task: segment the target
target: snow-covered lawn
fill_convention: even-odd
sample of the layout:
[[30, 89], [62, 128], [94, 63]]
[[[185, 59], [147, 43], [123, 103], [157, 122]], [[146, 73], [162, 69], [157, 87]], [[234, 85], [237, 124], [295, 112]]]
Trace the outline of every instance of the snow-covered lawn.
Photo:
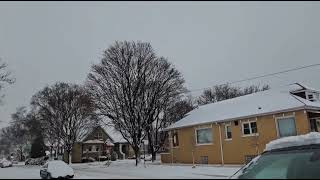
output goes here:
[[[145, 178], [167, 178], [165, 179], [174, 178], [189, 178], [187, 179], [196, 178], [212, 179], [217, 178], [227, 178], [235, 172], [241, 167], [239, 166], [198, 166], [195, 168], [189, 165], [162, 165], [159, 163], [152, 163], [150, 162], [146, 163], [146, 168], [142, 162], [137, 168], [134, 160], [117, 160], [119, 161], [112, 162], [110, 166], [105, 166], [103, 162], [88, 163], [82, 164], [71, 164], [75, 172], [75, 179], [89, 179], [128, 178], [132, 179]], [[8, 178], [11, 179], [17, 178], [34, 179], [40, 179], [39, 173], [40, 167], [38, 166], [26, 166], [19, 164], [21, 165], [14, 165], [13, 167], [9, 168], [0, 169], [0, 179]]]

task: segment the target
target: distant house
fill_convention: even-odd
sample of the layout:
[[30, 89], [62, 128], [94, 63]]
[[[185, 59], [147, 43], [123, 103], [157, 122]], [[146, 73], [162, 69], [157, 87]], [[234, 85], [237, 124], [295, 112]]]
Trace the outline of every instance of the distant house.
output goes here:
[[97, 161], [99, 161], [99, 158], [104, 158], [108, 153], [112, 153], [113, 151], [117, 153], [118, 159], [125, 159], [130, 158], [134, 156], [134, 152], [132, 148], [128, 143], [122, 136], [120, 132], [111, 127], [107, 126], [102, 126], [102, 125], [91, 129], [85, 137], [74, 145], [72, 153], [72, 163], [78, 163], [83, 162], [84, 159], [88, 159], [89, 157], [93, 158]]
[[320, 132], [320, 108], [319, 91], [305, 86], [298, 83], [296, 83], [284, 88], [272, 89], [227, 100], [202, 106], [190, 112], [186, 117], [170, 126], [166, 130], [169, 134], [167, 152], [161, 154], [161, 161], [164, 163], [193, 163], [212, 164], [244, 164], [255, 156], [263, 152], [267, 143], [275, 139], [290, 136], [305, 134], [314, 131]]

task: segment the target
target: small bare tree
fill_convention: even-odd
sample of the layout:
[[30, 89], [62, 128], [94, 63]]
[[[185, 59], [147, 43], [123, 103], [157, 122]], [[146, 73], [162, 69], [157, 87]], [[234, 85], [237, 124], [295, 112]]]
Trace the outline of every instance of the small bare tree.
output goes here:
[[136, 158], [136, 166], [140, 157], [140, 146], [147, 133], [155, 130], [151, 127], [165, 107], [168, 102], [173, 102], [184, 90], [183, 85], [184, 81], [179, 72], [163, 57], [157, 57], [149, 43], [137, 42], [117, 42], [106, 50], [100, 63], [92, 66], [92, 69], [88, 76], [87, 84], [99, 110], [99, 114], [110, 119], [115, 127], [133, 148]]
[[3, 89], [5, 84], [11, 84], [15, 82], [15, 80], [12, 76], [11, 72], [9, 70], [8, 72], [7, 65], [8, 67], [7, 63], [3, 62], [2, 61], [0, 57], [0, 90], [2, 90]]
[[98, 120], [95, 114], [95, 107], [91, 97], [87, 92], [86, 89], [78, 85], [63, 83], [57, 83], [52, 86], [46, 87], [41, 91], [34, 95], [32, 99], [32, 103], [34, 110], [38, 112], [38, 117], [45, 131], [46, 137], [50, 139], [57, 140], [58, 143], [62, 142], [66, 151], [68, 155], [68, 162], [71, 163], [71, 155], [72, 149], [76, 141], [80, 140], [87, 132], [86, 130], [96, 125]]
[[192, 111], [195, 107], [190, 97], [186, 99], [184, 99], [178, 100], [174, 99], [171, 101], [167, 101], [167, 103], [162, 105], [159, 109], [163, 108], [162, 111], [163, 109], [161, 116], [154, 117], [155, 120], [152, 127], [149, 132], [147, 130], [149, 146], [149, 151], [152, 155], [152, 160], [153, 162], [156, 158], [156, 153], [162, 148], [168, 137], [168, 133], [163, 132], [164, 129], [170, 125], [181, 119], [185, 117], [188, 112]]
[[[0, 91], [4, 88], [6, 84], [12, 84], [16, 81], [15, 80], [12, 76], [11, 72], [9, 70], [8, 72], [7, 65], [8, 67], [7, 63], [3, 62], [0, 57]], [[2, 103], [2, 99], [4, 96], [5, 95], [1, 95], [0, 98], [0, 103]], [[1, 123], [1, 119], [0, 121]]]
[[203, 91], [203, 94], [199, 97], [197, 101], [199, 105], [203, 105], [207, 104], [221, 101], [237, 97], [253, 93], [270, 89], [270, 87], [269, 85], [265, 85], [260, 88], [260, 86], [258, 85], [254, 85], [246, 87], [243, 89], [239, 88], [241, 87], [232, 86], [228, 84], [222, 84], [224, 85], [220, 85], [214, 86], [215, 87]]

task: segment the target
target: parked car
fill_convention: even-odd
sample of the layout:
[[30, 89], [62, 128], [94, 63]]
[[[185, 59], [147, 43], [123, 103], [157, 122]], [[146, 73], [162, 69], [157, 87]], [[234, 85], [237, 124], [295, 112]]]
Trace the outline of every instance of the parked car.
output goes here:
[[311, 133], [306, 135], [289, 137], [279, 139], [271, 142], [266, 146], [266, 150], [261, 155], [256, 157], [249, 163], [234, 174], [231, 178], [240, 179], [320, 179], [320, 133]]
[[67, 179], [75, 177], [74, 176], [74, 172], [72, 168], [67, 164], [64, 162], [60, 160], [54, 160], [52, 161], [48, 161], [40, 170], [40, 177], [43, 179], [62, 178], [67, 178]]
[[86, 158], [88, 157], [83, 157], [82, 159], [82, 163], [93, 162], [97, 161], [93, 158], [91, 157]]
[[1, 168], [12, 167], [12, 162], [4, 158], [1, 160], [0, 161], [0, 166]]

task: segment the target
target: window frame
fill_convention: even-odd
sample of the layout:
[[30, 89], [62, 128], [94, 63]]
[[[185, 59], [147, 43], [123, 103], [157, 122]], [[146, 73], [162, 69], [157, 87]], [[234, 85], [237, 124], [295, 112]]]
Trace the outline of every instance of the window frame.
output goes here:
[[287, 116], [277, 117], [275, 118], [277, 133], [278, 138], [290, 137], [291, 136], [287, 136], [281, 137], [280, 134], [279, 122], [278, 121], [282, 119], [294, 118], [292, 119], [294, 119], [295, 127], [296, 135], [298, 135], [297, 127], [297, 123], [296, 120], [295, 115], [289, 115]]
[[[207, 127], [195, 128], [195, 138], [196, 146], [207, 145], [213, 145], [214, 139], [213, 134], [212, 130], [213, 132], [213, 127], [211, 126], [212, 127]], [[203, 129], [209, 129], [211, 130], [210, 133], [211, 131], [212, 141], [208, 143], [198, 143], [198, 133], [196, 133], [200, 130], [205, 130]]]
[[[232, 127], [231, 123], [226, 123], [225, 126], [225, 140], [228, 141], [232, 140]], [[227, 128], [230, 127], [231, 133], [231, 138], [228, 138], [228, 133]]]
[[[241, 124], [242, 137], [246, 137], [257, 136], [259, 135], [258, 129], [257, 120], [249, 120], [247, 121], [242, 121]], [[244, 131], [244, 124], [249, 124], [249, 126], [250, 134], [245, 134]], [[258, 132], [254, 133], [252, 131], [251, 123], [255, 122], [256, 124], [256, 131]]]

